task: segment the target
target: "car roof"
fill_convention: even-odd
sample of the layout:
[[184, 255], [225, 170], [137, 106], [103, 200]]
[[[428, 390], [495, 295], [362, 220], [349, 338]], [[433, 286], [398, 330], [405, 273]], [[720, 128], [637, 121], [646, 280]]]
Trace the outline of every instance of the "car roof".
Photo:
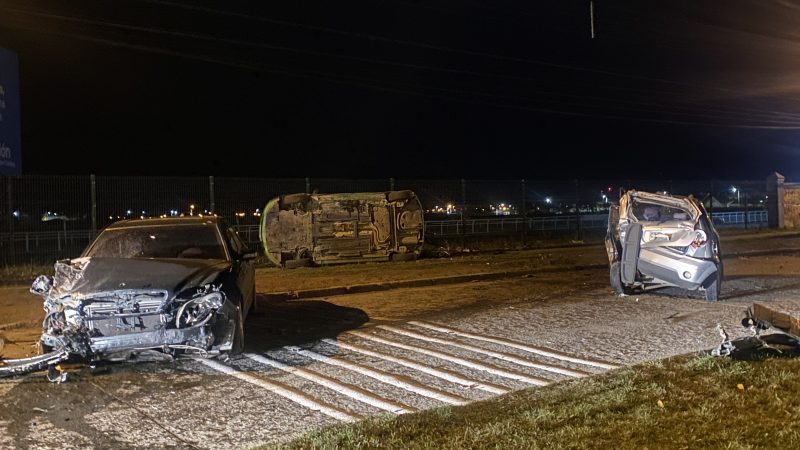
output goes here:
[[115, 229], [148, 226], [173, 225], [207, 224], [218, 224], [221, 219], [214, 216], [186, 216], [182, 217], [155, 218], [141, 219], [128, 219], [115, 222], [105, 228], [107, 229]]

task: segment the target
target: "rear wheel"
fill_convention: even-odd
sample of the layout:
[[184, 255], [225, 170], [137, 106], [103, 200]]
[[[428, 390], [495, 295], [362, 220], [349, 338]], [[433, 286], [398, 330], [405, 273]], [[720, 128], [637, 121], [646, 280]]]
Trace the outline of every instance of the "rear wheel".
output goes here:
[[387, 193], [386, 198], [387, 196], [387, 201], [391, 202], [400, 201], [404, 201], [410, 199], [414, 197], [414, 193], [409, 190], [401, 190], [399, 191], [391, 191]]
[[707, 301], [718, 301], [721, 284], [721, 280], [722, 276], [721, 271], [721, 267], [719, 267], [717, 271], [713, 274], [709, 276], [703, 284], [704, 290], [704, 296]]
[[288, 269], [292, 269], [302, 267], [307, 267], [311, 265], [311, 258], [300, 258], [298, 259], [293, 259], [287, 260], [283, 262], [284, 268]]
[[615, 295], [620, 295], [625, 293], [621, 279], [620, 272], [620, 262], [616, 261], [610, 264], [610, 284], [613, 291]]

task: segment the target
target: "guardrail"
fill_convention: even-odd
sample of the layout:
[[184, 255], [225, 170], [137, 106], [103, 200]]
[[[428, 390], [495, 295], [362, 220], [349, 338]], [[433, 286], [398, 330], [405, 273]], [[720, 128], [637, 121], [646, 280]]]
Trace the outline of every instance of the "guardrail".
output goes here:
[[[12, 263], [48, 262], [61, 258], [78, 256], [94, 237], [92, 230], [66, 230], [58, 231], [0, 233], [0, 263]], [[440, 220], [425, 221], [426, 236], [437, 237], [518, 234], [525, 230], [530, 233], [545, 231], [576, 230], [577, 219], [576, 215], [555, 215], [557, 216], [523, 218], [511, 217]], [[719, 212], [711, 214], [716, 227], [763, 227], [767, 225], [767, 211], [752, 211]], [[587, 230], [607, 228], [607, 214], [589, 214], [580, 216], [581, 229]], [[253, 248], [260, 246], [259, 225], [241, 225], [236, 227], [243, 240]], [[9, 261], [10, 245], [14, 246], [15, 261]]]

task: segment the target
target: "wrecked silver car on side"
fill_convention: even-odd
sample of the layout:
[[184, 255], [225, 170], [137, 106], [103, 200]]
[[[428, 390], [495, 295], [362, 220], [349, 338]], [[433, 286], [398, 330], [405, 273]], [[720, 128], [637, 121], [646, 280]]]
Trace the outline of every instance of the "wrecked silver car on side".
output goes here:
[[424, 241], [424, 219], [422, 205], [414, 192], [407, 190], [399, 191], [320, 194], [289, 194], [270, 200], [264, 208], [260, 230], [261, 240], [267, 257], [273, 264], [287, 268], [311, 265], [337, 264], [351, 262], [382, 261], [406, 261], [416, 259], [420, 254]]
[[708, 301], [716, 301], [719, 297], [723, 270], [719, 244], [719, 236], [702, 204], [693, 197], [642, 192], [631, 190], [621, 195], [619, 205], [610, 207], [608, 229], [605, 242], [610, 268], [610, 283], [615, 293], [620, 294], [666, 287], [674, 287], [701, 292]]
[[74, 360], [89, 362], [125, 360], [138, 352], [155, 350], [174, 356], [185, 352], [205, 356], [242, 352], [244, 342], [243, 324], [246, 314], [255, 306], [255, 293], [253, 260], [256, 254], [249, 251], [232, 228], [219, 218], [187, 217], [183, 218], [128, 220], [115, 223], [104, 229], [79, 258], [56, 262], [54, 277], [41, 275], [32, 283], [31, 292], [43, 297], [45, 314], [40, 342], [41, 353], [38, 357], [0, 362], [0, 376], [39, 370], [61, 361]]

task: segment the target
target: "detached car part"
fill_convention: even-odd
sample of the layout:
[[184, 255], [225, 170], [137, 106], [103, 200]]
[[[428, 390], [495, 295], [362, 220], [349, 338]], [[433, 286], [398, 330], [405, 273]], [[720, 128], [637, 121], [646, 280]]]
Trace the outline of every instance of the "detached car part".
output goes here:
[[621, 196], [619, 204], [610, 208], [607, 234], [605, 240], [610, 269], [610, 282], [615, 293], [623, 294], [666, 287], [675, 287], [702, 292], [707, 300], [716, 301], [719, 297], [723, 271], [718, 234], [702, 204], [693, 197], [651, 193], [629, 190]]
[[[798, 325], [800, 321], [790, 319], [787, 323], [786, 316], [779, 317], [777, 326], [768, 321], [776, 316], [756, 303], [756, 310], [748, 308], [746, 316], [740, 323], [750, 332], [750, 336], [731, 340], [722, 326], [718, 323], [717, 330], [721, 338], [720, 346], [710, 352], [712, 356], [728, 356], [738, 359], [752, 360], [780, 356], [800, 356], [800, 338]], [[777, 329], [777, 333], [762, 335], [761, 333], [772, 328]]]
[[38, 370], [68, 360], [89, 362], [125, 360], [135, 353], [157, 350], [171, 356], [188, 353], [207, 357], [242, 351], [244, 343], [243, 323], [246, 313], [255, 305], [254, 258], [231, 228], [220, 219], [192, 218], [120, 221], [103, 230], [80, 258], [55, 262], [55, 276], [40, 275], [31, 286], [31, 292], [42, 297], [45, 316], [40, 344], [43, 354], [33, 358], [0, 361], [0, 376], [11, 376]]
[[354, 262], [416, 259], [420, 253], [424, 242], [424, 222], [422, 206], [416, 195], [411, 191], [401, 191], [327, 194], [289, 194], [269, 200], [264, 209], [260, 229], [260, 236], [267, 257], [273, 264], [288, 268], [315, 264], [320, 265]]

